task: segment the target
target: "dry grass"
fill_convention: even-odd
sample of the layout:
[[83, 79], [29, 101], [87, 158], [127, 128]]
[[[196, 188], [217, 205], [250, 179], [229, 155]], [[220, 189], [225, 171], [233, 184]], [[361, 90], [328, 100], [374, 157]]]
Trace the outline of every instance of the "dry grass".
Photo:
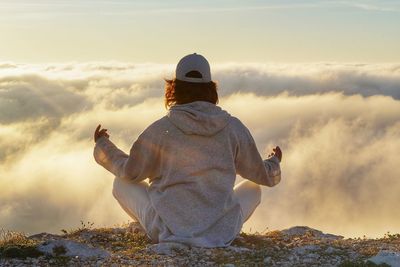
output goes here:
[[10, 246], [31, 246], [36, 244], [36, 242], [31, 239], [28, 238], [24, 233], [12, 231], [8, 230], [0, 229], [0, 248], [2, 248]]
[[0, 258], [16, 258], [37, 257], [43, 254], [37, 250], [37, 246], [38, 242], [34, 240], [28, 238], [24, 233], [0, 229]]

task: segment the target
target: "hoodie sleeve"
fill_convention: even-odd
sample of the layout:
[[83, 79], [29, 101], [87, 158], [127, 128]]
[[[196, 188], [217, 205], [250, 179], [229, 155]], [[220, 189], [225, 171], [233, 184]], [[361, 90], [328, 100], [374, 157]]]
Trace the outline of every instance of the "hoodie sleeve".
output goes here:
[[239, 138], [239, 142], [237, 146], [236, 153], [235, 164], [237, 173], [244, 178], [252, 181], [258, 184], [267, 186], [272, 187], [279, 183], [281, 179], [281, 175], [280, 164], [279, 160], [275, 155], [267, 159], [263, 160], [260, 155], [257, 149], [255, 142], [248, 129], [244, 127], [245, 130], [240, 134], [243, 135]]
[[153, 177], [155, 175], [156, 166], [157, 150], [154, 143], [145, 137], [143, 132], [134, 143], [128, 155], [115, 146], [108, 138], [102, 137], [97, 141], [94, 150], [94, 157], [97, 163], [118, 177], [135, 181], [135, 182], [139, 182], [147, 178]]

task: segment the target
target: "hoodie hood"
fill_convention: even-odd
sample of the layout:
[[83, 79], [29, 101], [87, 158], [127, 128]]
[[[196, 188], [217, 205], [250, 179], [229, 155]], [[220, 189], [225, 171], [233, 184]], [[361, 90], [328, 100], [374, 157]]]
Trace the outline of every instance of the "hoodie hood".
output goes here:
[[204, 101], [195, 101], [190, 103], [179, 105], [175, 105], [171, 107], [167, 115], [169, 119], [175, 126], [186, 134], [193, 134], [205, 136], [210, 136], [214, 135], [223, 129], [228, 123], [231, 116], [229, 113], [214, 104]]

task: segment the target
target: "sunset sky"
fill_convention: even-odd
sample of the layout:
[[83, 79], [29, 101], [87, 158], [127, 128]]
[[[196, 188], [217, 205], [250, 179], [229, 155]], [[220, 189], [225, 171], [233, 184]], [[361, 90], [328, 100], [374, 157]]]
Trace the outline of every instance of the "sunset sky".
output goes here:
[[305, 62], [314, 61], [357, 62], [400, 62], [400, 2], [388, 0], [332, 1], [236, 1], [219, 0], [215, 1], [143, 1], [117, 0], [113, 1], [75, 0], [40, 0], [34, 1], [22, 0], [2, 1], [0, 3], [0, 61], [34, 62], [119, 61], [173, 63], [183, 55], [195, 51], [207, 55], [212, 62]]

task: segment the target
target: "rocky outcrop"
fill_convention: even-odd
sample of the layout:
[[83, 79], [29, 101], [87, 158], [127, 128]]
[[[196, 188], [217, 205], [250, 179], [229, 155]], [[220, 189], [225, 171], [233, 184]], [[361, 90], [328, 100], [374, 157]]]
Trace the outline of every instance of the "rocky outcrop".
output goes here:
[[262, 234], [250, 234], [242, 233], [229, 247], [208, 249], [204, 248], [190, 247], [180, 244], [172, 243], [152, 244], [138, 224], [133, 223], [125, 227], [92, 229], [84, 228], [73, 231], [67, 231], [62, 235], [54, 235], [44, 233], [27, 237], [23, 244], [8, 242], [0, 243], [0, 266], [51, 266], [55, 265], [70, 266], [97, 266], [144, 265], [201, 266], [293, 266], [363, 266], [368, 262], [369, 266], [376, 264], [388, 264], [380, 266], [400, 266], [400, 235], [388, 235], [379, 239], [346, 239], [340, 236], [324, 233], [318, 230], [303, 226], [294, 227], [280, 231], [272, 231]]

